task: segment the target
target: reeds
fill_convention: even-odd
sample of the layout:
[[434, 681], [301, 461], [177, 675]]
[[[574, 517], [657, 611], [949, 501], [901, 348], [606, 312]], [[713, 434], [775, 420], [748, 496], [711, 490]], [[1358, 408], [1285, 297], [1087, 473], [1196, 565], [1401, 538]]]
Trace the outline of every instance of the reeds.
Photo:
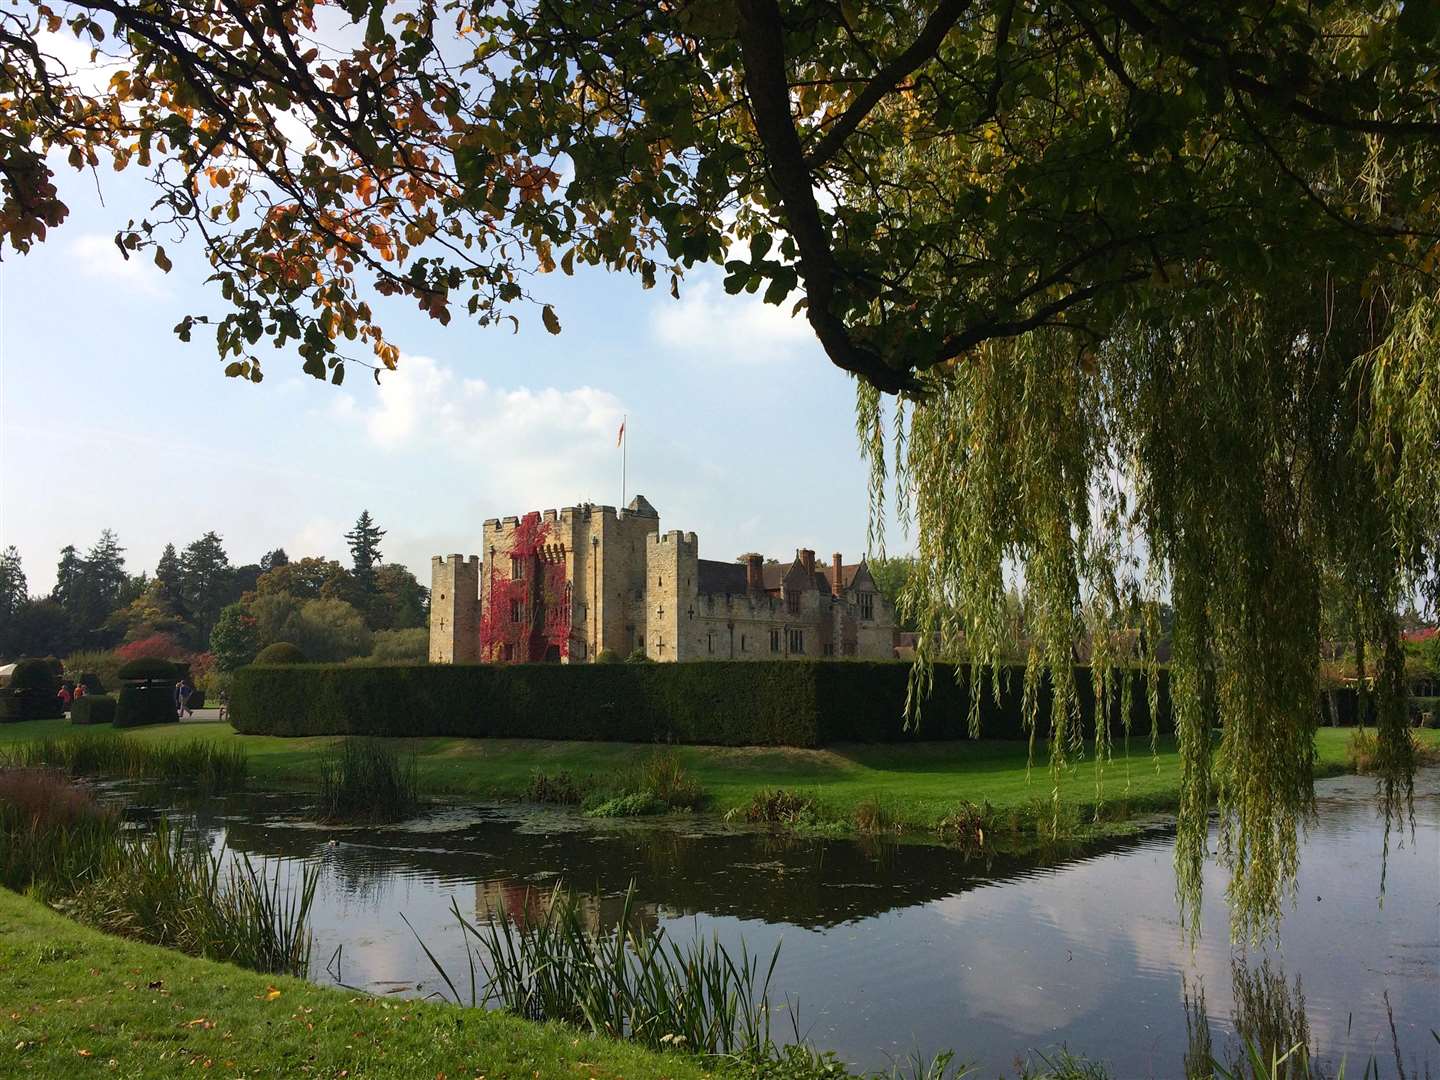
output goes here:
[[248, 760], [244, 747], [197, 739], [184, 742], [150, 743], [115, 733], [85, 733], [18, 742], [0, 754], [0, 766], [59, 769], [72, 776], [98, 776], [129, 779], [151, 779], [173, 784], [194, 785], [210, 791], [242, 789], [248, 778]]
[[[633, 1040], [654, 1048], [750, 1058], [773, 1058], [768, 990], [779, 953], [778, 945], [765, 966], [742, 945], [736, 957], [716, 940], [697, 939], [685, 947], [668, 939], [662, 927], [647, 925], [636, 905], [633, 884], [613, 927], [591, 929], [584, 901], [557, 887], [539, 913], [514, 917], [502, 911], [481, 928], [466, 919], [452, 899], [454, 914], [470, 943], [469, 993], [471, 1005], [494, 1005], [531, 1020], [565, 1022], [606, 1036]], [[462, 1000], [458, 987], [421, 940], [421, 944], [457, 1002]], [[476, 991], [476, 959], [488, 976], [483, 992]]]
[[320, 820], [328, 822], [352, 822], [379, 823], [399, 821], [413, 815], [422, 805], [418, 787], [416, 757], [413, 753], [404, 758], [382, 740], [367, 738], [346, 738], [320, 758]]
[[162, 826], [138, 839], [120, 842], [110, 854], [107, 867], [63, 905], [70, 913], [98, 928], [211, 959], [222, 960], [262, 972], [303, 976], [309, 971], [311, 945], [309, 918], [318, 880], [318, 867], [303, 867], [296, 882], [287, 868], [278, 865], [269, 877], [243, 854], [226, 859], [225, 852], [213, 853], [183, 832]]
[[761, 789], [753, 794], [749, 803], [727, 813], [727, 817], [742, 817], [746, 822], [788, 825], [792, 826], [814, 822], [816, 815], [816, 807], [814, 799], [786, 789]]
[[530, 802], [581, 806], [588, 816], [601, 818], [642, 816], [677, 810], [697, 810], [705, 803], [706, 795], [701, 785], [685, 769], [678, 754], [673, 749], [659, 748], [632, 765], [605, 776], [590, 774], [577, 776], [564, 769], [551, 773], [536, 769], [532, 773], [523, 798]]
[[0, 842], [3, 846], [3, 857], [0, 861], [0, 884], [16, 891], [30, 892], [41, 899], [70, 893], [95, 874], [118, 837], [118, 816], [98, 803], [90, 793], [77, 788], [56, 770], [32, 769], [0, 769]]

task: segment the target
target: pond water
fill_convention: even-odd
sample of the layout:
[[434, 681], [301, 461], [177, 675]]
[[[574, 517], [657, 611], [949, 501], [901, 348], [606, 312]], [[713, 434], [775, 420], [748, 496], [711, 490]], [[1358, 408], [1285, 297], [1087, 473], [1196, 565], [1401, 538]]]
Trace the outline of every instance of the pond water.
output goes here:
[[1215, 1053], [1234, 1052], [1234, 1018], [1263, 963], [1302, 996], [1314, 1054], [1333, 1073], [1344, 1057], [1356, 1076], [1373, 1053], [1386, 1076], [1397, 1074], [1397, 1053], [1410, 1077], [1440, 1062], [1432, 1027], [1440, 1030], [1440, 770], [1430, 769], [1417, 782], [1414, 831], [1391, 840], [1383, 910], [1379, 902], [1383, 832], [1370, 780], [1347, 778], [1318, 782], [1319, 815], [1304, 844], [1299, 888], [1274, 947], [1245, 954], [1230, 948], [1222, 868], [1207, 866], [1203, 937], [1192, 953], [1181, 934], [1174, 901], [1173, 834], [1162, 827], [1134, 839], [1041, 858], [976, 858], [942, 847], [801, 839], [696, 826], [598, 828], [568, 813], [500, 807], [446, 808], [395, 828], [321, 829], [307, 823], [306, 799], [292, 795], [217, 797], [190, 811], [215, 842], [264, 860], [306, 860], [321, 865], [312, 977], [374, 992], [424, 996], [445, 986], [401, 916], [405, 915], [454, 977], [466, 972], [465, 946], [451, 912], [452, 900], [469, 919], [533, 904], [560, 880], [584, 897], [595, 926], [612, 926], [632, 880], [645, 918], [685, 941], [699, 934], [766, 955], [781, 942], [771, 999], [798, 1009], [800, 1034], [857, 1066], [876, 1069], [949, 1047], [987, 1076], [1013, 1075], [1016, 1055], [1065, 1047], [1109, 1062], [1114, 1077], [1180, 1077], [1187, 1043], [1186, 998], [1202, 989]]

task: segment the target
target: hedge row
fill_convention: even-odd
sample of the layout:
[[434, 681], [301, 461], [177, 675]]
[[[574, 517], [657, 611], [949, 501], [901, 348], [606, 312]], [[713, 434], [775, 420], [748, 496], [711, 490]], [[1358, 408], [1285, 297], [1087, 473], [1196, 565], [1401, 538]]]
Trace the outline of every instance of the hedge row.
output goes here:
[[[971, 672], [937, 667], [934, 694], [926, 701], [919, 731], [907, 731], [902, 718], [910, 666], [902, 662], [781, 661], [665, 664], [358, 666], [324, 665], [253, 665], [236, 672], [230, 709], [231, 721], [240, 732], [292, 736], [330, 734], [507, 737], [809, 747], [844, 741], [874, 742], [968, 737]], [[997, 703], [988, 672], [981, 674], [981, 735], [993, 738], [1022, 738], [1022, 669], [1006, 669]], [[1143, 675], [1133, 676], [1132, 730], [1150, 732], [1150, 720]], [[1087, 725], [1094, 710], [1088, 668], [1075, 669]], [[1168, 685], [1161, 683], [1161, 729], [1169, 730]], [[1118, 728], [1118, 688], [1112, 713]]]

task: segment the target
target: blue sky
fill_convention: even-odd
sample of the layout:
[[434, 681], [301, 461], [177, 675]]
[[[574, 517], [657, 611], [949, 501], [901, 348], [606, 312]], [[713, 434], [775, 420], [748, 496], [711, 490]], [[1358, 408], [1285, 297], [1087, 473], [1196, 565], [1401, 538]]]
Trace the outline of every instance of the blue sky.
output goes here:
[[60, 180], [72, 217], [28, 257], [8, 253], [0, 269], [0, 544], [19, 547], [33, 594], [49, 591], [60, 546], [88, 547], [105, 526], [118, 531], [131, 570], [152, 569], [165, 542], [184, 544], [210, 528], [221, 532], [233, 562], [252, 562], [270, 548], [345, 558], [343, 534], [364, 507], [388, 530], [382, 550], [427, 581], [430, 554], [476, 551], [483, 519], [587, 501], [619, 502], [618, 422], [629, 415], [629, 493], [644, 493], [661, 513], [661, 527], [697, 531], [703, 557], [727, 559], [750, 549], [787, 557], [800, 545], [853, 558], [864, 550], [867, 520], [866, 479], [853, 432], [853, 382], [829, 364], [804, 323], [752, 297], [728, 297], [713, 269], [691, 274], [676, 301], [662, 288], [644, 292], [636, 279], [596, 271], [540, 278], [534, 291], [555, 303], [564, 331], [558, 338], [542, 330], [537, 311], [523, 311], [519, 334], [456, 322], [445, 328], [406, 306], [390, 307], [386, 335], [404, 351], [400, 368], [377, 387], [364, 370], [352, 370], [339, 390], [303, 375], [294, 354], [261, 354], [266, 377], [259, 386], [228, 378], [204, 332], [181, 344], [170, 329], [185, 313], [219, 312], [198, 248], [169, 246], [175, 270], [163, 275], [146, 257], [124, 261], [110, 239], [115, 228], [143, 215], [151, 195], [139, 175], [78, 176], [62, 168]]

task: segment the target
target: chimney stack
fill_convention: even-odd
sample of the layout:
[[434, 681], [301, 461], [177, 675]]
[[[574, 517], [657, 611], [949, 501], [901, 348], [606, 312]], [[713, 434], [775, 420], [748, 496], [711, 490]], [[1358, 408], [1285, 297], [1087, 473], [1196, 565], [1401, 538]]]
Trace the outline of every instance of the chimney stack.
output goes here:
[[764, 591], [763, 571], [764, 559], [762, 555], [754, 553], [749, 553], [745, 557], [747, 588], [750, 592]]
[[832, 554], [832, 594], [836, 597], [840, 597], [843, 592], [843, 566], [841, 553], [837, 552]]
[[815, 552], [810, 549], [800, 549], [797, 553], [803, 568], [807, 575], [813, 579], [815, 568]]

